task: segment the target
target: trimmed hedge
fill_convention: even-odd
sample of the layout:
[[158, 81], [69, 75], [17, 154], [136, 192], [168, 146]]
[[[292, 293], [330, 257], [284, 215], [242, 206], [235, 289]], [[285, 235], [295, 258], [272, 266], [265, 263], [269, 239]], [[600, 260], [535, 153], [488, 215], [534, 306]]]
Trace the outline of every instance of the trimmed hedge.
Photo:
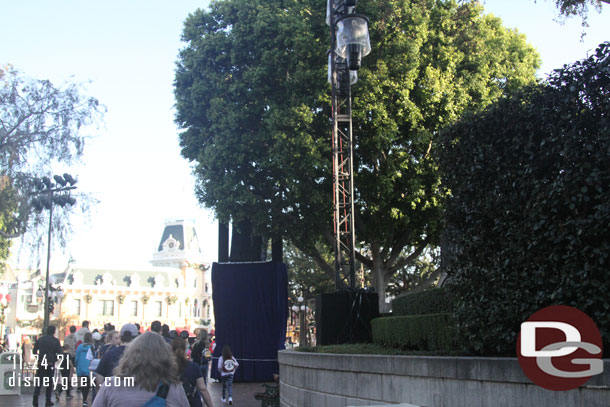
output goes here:
[[396, 348], [427, 351], [450, 350], [458, 349], [456, 341], [456, 327], [453, 316], [447, 313], [440, 314], [417, 315], [376, 318], [371, 321], [373, 341], [376, 344]]
[[446, 313], [452, 313], [454, 309], [453, 301], [449, 294], [449, 291], [443, 288], [433, 288], [421, 292], [405, 295], [397, 298], [392, 301], [392, 307], [393, 315], [405, 316], [410, 315], [437, 314]]

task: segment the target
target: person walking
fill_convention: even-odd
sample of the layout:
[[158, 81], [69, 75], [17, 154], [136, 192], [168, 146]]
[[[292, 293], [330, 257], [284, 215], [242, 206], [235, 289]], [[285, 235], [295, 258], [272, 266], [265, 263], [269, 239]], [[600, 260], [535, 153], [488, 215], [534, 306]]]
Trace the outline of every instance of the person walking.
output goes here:
[[62, 391], [66, 389], [66, 399], [72, 399], [71, 390], [72, 389], [71, 382], [71, 378], [74, 368], [74, 360], [73, 356], [69, 353], [70, 349], [69, 344], [64, 344], [62, 348], [62, 353], [63, 357], [58, 367], [58, 369], [62, 378], [66, 378], [67, 383], [65, 387], [60, 383], [56, 389], [56, 400], [59, 402]]
[[46, 388], [45, 393], [45, 407], [54, 406], [51, 400], [53, 389], [52, 381], [55, 371], [55, 364], [57, 360], [57, 356], [61, 351], [60, 343], [58, 339], [54, 337], [56, 330], [55, 326], [51, 325], [47, 327], [46, 333], [39, 338], [35, 343], [33, 350], [34, 354], [38, 354], [38, 363], [36, 376], [38, 381], [35, 387], [33, 397], [33, 406], [38, 407], [38, 400], [43, 384]]
[[30, 338], [26, 336], [23, 340], [22, 351], [22, 358], [24, 366], [30, 366], [32, 358], [32, 345], [30, 341]]
[[92, 351], [93, 353], [92, 345], [93, 341], [92, 334], [88, 332], [84, 334], [83, 342], [76, 349], [75, 363], [76, 367], [76, 373], [80, 390], [82, 395], [82, 407], [88, 407], [88, 402], [87, 400], [91, 384], [90, 373], [89, 366], [93, 358]]
[[101, 346], [98, 352], [98, 357], [101, 359], [106, 352], [119, 346], [121, 342], [121, 340], [119, 332], [115, 330], [112, 330], [108, 332], [107, 331], [105, 339], [105, 344]]
[[[128, 344], [138, 336], [138, 330], [136, 325], [127, 323], [123, 326], [119, 334], [120, 341], [120, 345], [109, 348], [105, 350], [96, 369], [94, 374], [96, 378], [96, 392], [99, 393], [102, 384], [106, 377], [110, 377], [113, 376], [113, 371], [118, 364]], [[113, 332], [108, 334], [112, 344], [117, 342], [116, 338], [112, 339], [114, 336]]]
[[164, 393], [167, 407], [184, 407], [189, 405], [185, 392], [181, 384], [177, 363], [169, 345], [165, 341], [162, 336], [154, 332], [145, 332], [137, 337], [125, 350], [114, 372], [115, 379], [101, 387], [91, 407], [112, 407], [141, 406], [146, 403], [157, 394]]
[[234, 358], [229, 345], [225, 344], [222, 349], [222, 355], [219, 359], [217, 369], [221, 373], [222, 391], [222, 397], [221, 399], [223, 403], [227, 401], [225, 397], [228, 391], [228, 404], [232, 406], [232, 386], [235, 372], [239, 364], [235, 358]]
[[207, 407], [213, 407], [211, 397], [202, 376], [200, 366], [194, 362], [187, 359], [186, 352], [186, 340], [180, 336], [173, 339], [171, 346], [176, 359], [178, 370], [190, 407], [202, 407], [201, 397]]
[[72, 357], [73, 358], [75, 357], [76, 345], [77, 341], [76, 334], [76, 327], [73, 325], [69, 327], [70, 334], [68, 335], [64, 338], [64, 345], [65, 345], [69, 346], [68, 351]]
[[204, 381], [207, 387], [207, 382], [209, 367], [209, 363], [212, 357], [211, 351], [209, 349], [210, 344], [209, 339], [208, 332], [203, 329], [199, 331], [198, 336], [197, 342], [193, 345], [191, 353], [191, 357], [192, 361], [199, 365]]
[[76, 346], [74, 347], [78, 347], [84, 340], [84, 337], [86, 333], [92, 333], [89, 329], [90, 322], [87, 320], [83, 320], [82, 323], [81, 327], [75, 334], [76, 342]]

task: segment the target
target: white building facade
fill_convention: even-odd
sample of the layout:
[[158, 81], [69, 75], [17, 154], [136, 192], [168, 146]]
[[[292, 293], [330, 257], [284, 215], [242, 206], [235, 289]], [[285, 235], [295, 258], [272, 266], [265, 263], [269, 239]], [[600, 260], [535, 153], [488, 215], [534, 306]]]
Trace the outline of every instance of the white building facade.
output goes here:
[[[137, 323], [146, 331], [154, 319], [168, 325], [171, 329], [188, 330], [192, 336], [196, 329], [204, 328], [210, 331], [214, 324], [213, 315], [211, 281], [211, 267], [203, 259], [194, 225], [186, 220], [166, 222], [158, 247], [152, 256], [151, 267], [134, 269], [83, 267], [70, 264], [63, 272], [52, 274], [51, 281], [53, 287], [62, 289], [63, 297], [60, 301], [55, 290], [55, 306], [50, 318], [52, 323], [60, 325], [61, 336], [70, 325], [80, 326], [83, 320], [91, 321], [91, 327], [102, 329], [105, 323], [112, 323], [118, 328], [127, 323]], [[13, 293], [10, 310], [5, 321], [8, 327], [13, 327], [16, 333], [23, 335], [36, 335], [40, 333], [40, 321], [43, 316], [42, 298], [36, 295], [40, 286], [44, 292], [44, 278], [37, 273], [28, 276], [21, 272], [10, 286]]]

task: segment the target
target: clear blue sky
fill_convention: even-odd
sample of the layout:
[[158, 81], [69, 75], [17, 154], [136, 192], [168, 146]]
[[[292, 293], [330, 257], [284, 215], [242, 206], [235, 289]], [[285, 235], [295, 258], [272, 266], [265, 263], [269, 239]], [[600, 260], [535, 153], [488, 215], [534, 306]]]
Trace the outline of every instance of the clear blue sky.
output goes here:
[[[207, 5], [207, 1], [147, 1], [137, 0], [119, 1], [47, 0], [3, 1], [0, 10], [0, 64], [10, 63], [26, 75], [59, 83], [66, 80], [85, 83], [86, 93], [97, 98], [108, 108], [104, 126], [86, 146], [83, 165], [70, 171], [79, 176], [79, 189], [92, 193], [100, 202], [91, 214], [89, 223], [74, 218], [76, 232], [64, 255], [58, 248], [52, 254], [52, 269], [63, 269], [68, 255], [72, 255], [80, 264], [121, 266], [147, 263], [159, 241], [164, 220], [168, 218], [196, 219], [204, 256], [215, 262], [217, 230], [209, 213], [198, 207], [193, 192], [193, 181], [188, 164], [179, 154], [177, 130], [174, 122], [172, 83], [183, 21], [190, 12]], [[606, 6], [602, 14], [591, 11], [584, 41], [579, 40], [582, 30], [580, 18], [571, 18], [563, 25], [554, 21], [559, 15], [551, 0], [489, 0], [484, 2], [487, 11], [502, 18], [506, 26], [519, 29], [540, 52], [543, 63], [539, 75], [578, 59], [583, 58], [601, 42], [610, 39], [610, 7]]]

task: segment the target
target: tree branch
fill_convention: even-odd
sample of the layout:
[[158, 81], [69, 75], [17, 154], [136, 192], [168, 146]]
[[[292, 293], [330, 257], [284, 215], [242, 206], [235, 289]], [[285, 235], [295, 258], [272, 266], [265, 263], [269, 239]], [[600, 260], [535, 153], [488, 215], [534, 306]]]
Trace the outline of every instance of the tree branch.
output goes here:
[[404, 267], [419, 257], [428, 244], [428, 237], [408, 256], [399, 259], [394, 265], [390, 265], [386, 268], [388, 276], [392, 274], [396, 271]]
[[373, 265], [373, 261], [367, 257], [363, 255], [358, 251], [356, 249], [355, 254], [357, 260], [358, 260], [366, 266], [371, 269], [372, 269]]
[[1, 230], [0, 231], [0, 236], [5, 237], [3, 238], [11, 239], [19, 237], [22, 233], [9, 234]]
[[[385, 263], [388, 267], [392, 266], [401, 253], [403, 248], [407, 245], [409, 237], [407, 233], [403, 233], [398, 239], [395, 244], [392, 245], [389, 259]], [[386, 256], [384, 254], [382, 258]]]

